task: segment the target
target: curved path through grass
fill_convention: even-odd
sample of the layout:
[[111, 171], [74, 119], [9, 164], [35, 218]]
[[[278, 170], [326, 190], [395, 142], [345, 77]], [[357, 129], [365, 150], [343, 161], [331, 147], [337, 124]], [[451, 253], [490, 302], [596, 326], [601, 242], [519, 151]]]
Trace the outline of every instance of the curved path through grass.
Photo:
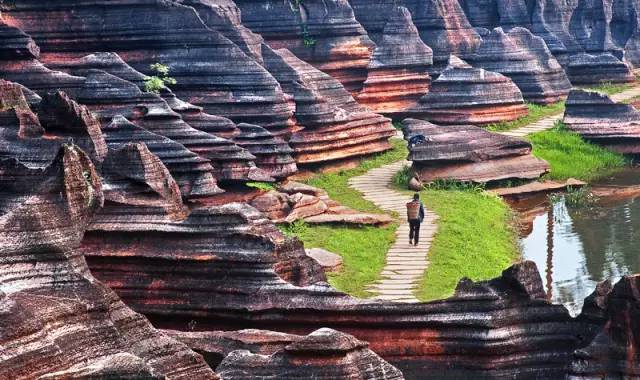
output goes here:
[[409, 230], [409, 225], [405, 217], [406, 211], [406, 203], [411, 200], [411, 196], [393, 189], [392, 180], [394, 175], [404, 167], [411, 164], [407, 161], [399, 161], [394, 163], [370, 170], [362, 176], [354, 177], [349, 180], [349, 185], [363, 194], [364, 198], [373, 203], [383, 210], [392, 212], [398, 215], [399, 222], [395, 242], [389, 250], [386, 259], [386, 264], [381, 274], [381, 279], [368, 287], [369, 291], [377, 294], [377, 299], [401, 302], [420, 302], [414, 295], [415, 289], [419, 284], [429, 263], [428, 254], [434, 236], [437, 230], [437, 214], [425, 208], [425, 218], [421, 228], [421, 237], [418, 246], [410, 245], [408, 240]]

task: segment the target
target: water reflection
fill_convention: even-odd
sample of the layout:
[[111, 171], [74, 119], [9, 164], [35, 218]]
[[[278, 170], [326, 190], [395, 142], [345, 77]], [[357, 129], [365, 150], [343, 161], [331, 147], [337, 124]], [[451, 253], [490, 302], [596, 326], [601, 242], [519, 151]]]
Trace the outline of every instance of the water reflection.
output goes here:
[[[594, 207], [585, 209], [581, 208], [568, 207], [563, 200], [551, 205], [547, 202], [539, 203], [532, 207], [527, 207], [528, 217], [524, 222], [533, 223], [524, 228], [521, 240], [524, 258], [535, 261], [541, 271], [547, 295], [552, 301], [564, 304], [573, 314], [580, 313], [583, 299], [591, 293], [598, 282], [608, 278], [615, 280], [628, 273], [640, 273], [640, 258], [638, 254], [638, 248], [640, 241], [640, 198], [610, 200], [605, 198]], [[640, 171], [636, 170], [623, 176], [633, 175], [636, 183], [640, 182]], [[621, 181], [619, 177], [610, 182]]]

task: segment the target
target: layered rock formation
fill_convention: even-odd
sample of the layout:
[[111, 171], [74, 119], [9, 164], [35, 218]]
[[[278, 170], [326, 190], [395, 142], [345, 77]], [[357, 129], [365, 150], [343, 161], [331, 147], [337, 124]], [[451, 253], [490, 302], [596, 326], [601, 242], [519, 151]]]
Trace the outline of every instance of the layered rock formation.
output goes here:
[[392, 116], [398, 114], [415, 104], [420, 97], [427, 93], [430, 81], [427, 68], [433, 64], [433, 51], [422, 42], [408, 10], [402, 6], [393, 9], [392, 14], [384, 29], [382, 37], [378, 43], [368, 67], [368, 76], [362, 91], [356, 98], [359, 103], [369, 107], [374, 111]]
[[501, 28], [496, 28], [482, 35], [482, 43], [469, 62], [475, 66], [486, 70], [500, 73], [510, 78], [520, 89], [525, 100], [535, 103], [544, 104], [552, 103], [562, 100], [568, 95], [571, 85], [562, 67], [552, 55], [542, 38], [533, 35], [526, 29], [517, 26], [507, 33]]
[[584, 53], [571, 56], [566, 69], [569, 77], [574, 85], [612, 82], [613, 83], [629, 83], [635, 81], [635, 77], [631, 69], [627, 64], [610, 54], [606, 53], [595, 55]]
[[297, 170], [296, 163], [292, 157], [293, 150], [289, 146], [284, 140], [275, 137], [265, 129], [260, 126], [242, 123], [237, 125], [241, 133], [234, 137], [235, 142], [255, 156], [257, 165], [273, 178], [282, 179], [294, 174]]
[[490, 132], [476, 126], [447, 126], [443, 127], [423, 121], [414, 119], [403, 120], [405, 137], [410, 139], [416, 136], [422, 136], [424, 140], [414, 145], [409, 145], [409, 160], [413, 162], [413, 168], [418, 178], [423, 182], [430, 182], [441, 179], [448, 179], [483, 183], [493, 181], [509, 179], [536, 179], [549, 170], [549, 166], [546, 162], [531, 155], [532, 145], [526, 141]]
[[[194, 8], [178, 4], [174, 1], [137, 0], [115, 3], [108, 1], [86, 3], [79, 0], [63, 2], [22, 1], [18, 3], [5, 4], [3, 18], [9, 24], [18, 27], [33, 37], [41, 49], [41, 59], [46, 63], [59, 64], [72, 58], [76, 58], [99, 52], [115, 52], [138, 71], [148, 75], [154, 75], [151, 64], [160, 63], [169, 66], [171, 76], [178, 81], [173, 90], [179, 98], [203, 107], [207, 113], [228, 117], [234, 121], [258, 124], [278, 135], [288, 135], [295, 126], [287, 101], [278, 84], [257, 62], [248, 56], [237, 46], [218, 32], [206, 26]], [[131, 26], [135, 27], [135, 33], [131, 33]], [[61, 30], [65, 33], [55, 33]]]
[[426, 1], [410, 0], [397, 1], [387, 0], [376, 1], [358, 0], [350, 0], [357, 19], [377, 43], [380, 40], [385, 26], [393, 13], [393, 9], [397, 6], [403, 6], [409, 9], [413, 17], [413, 21], [419, 32], [422, 41], [433, 50], [433, 56], [434, 66], [430, 67], [430, 74], [437, 76], [447, 64], [450, 55], [456, 55], [465, 59], [476, 50], [480, 43], [481, 39], [468, 21], [462, 8], [457, 0], [430, 0]]
[[568, 129], [577, 133], [587, 140], [624, 154], [640, 154], [640, 149], [639, 141], [640, 137], [640, 112], [631, 105], [615, 103], [608, 96], [604, 94], [576, 89], [572, 90], [567, 100], [564, 118], [564, 123]]
[[315, 165], [328, 166], [331, 162], [338, 163], [358, 158], [365, 155], [390, 149], [388, 138], [394, 135], [395, 131], [391, 125], [390, 120], [372, 112], [358, 104], [338, 81], [301, 60], [285, 49], [275, 51], [265, 47], [263, 51], [265, 66], [280, 82], [284, 91], [291, 95], [295, 102], [297, 120], [306, 128], [293, 134], [289, 142], [295, 153], [295, 158], [299, 165], [309, 167]]
[[378, 225], [392, 223], [392, 218], [387, 214], [373, 214], [361, 212], [342, 206], [331, 199], [326, 191], [305, 184], [289, 181], [278, 186], [276, 190], [267, 191], [251, 198], [248, 203], [266, 215], [273, 221], [277, 223], [290, 223], [300, 220], [313, 224], [328, 223], [341, 223], [363, 225]]
[[637, 377], [640, 373], [640, 355], [637, 350], [640, 340], [639, 311], [638, 306], [640, 302], [639, 292], [640, 286], [640, 276], [624, 276], [618, 283], [613, 286], [607, 282], [598, 285], [597, 291], [585, 301], [587, 312], [604, 317], [606, 321], [605, 325], [589, 345], [574, 352], [569, 372], [568, 379], [602, 378], [630, 378]]
[[329, 1], [315, 0], [301, 2], [292, 0], [278, 1], [269, 1], [267, 5], [262, 1], [246, 0], [234, 1], [242, 11], [242, 22], [253, 31], [261, 35], [273, 49], [285, 48], [293, 52], [296, 56], [335, 78], [354, 94], [360, 91], [367, 76], [367, 68], [375, 45], [360, 24], [356, 20], [348, 0], [333, 0]]
[[404, 113], [408, 116], [427, 120], [440, 124], [470, 124], [485, 125], [505, 121], [511, 121], [528, 114], [528, 110], [524, 103], [522, 94], [516, 85], [507, 77], [501, 74], [473, 67], [455, 56], [451, 56], [448, 66], [432, 84], [429, 93], [422, 97], [416, 106], [409, 109]]
[[383, 360], [377, 355], [367, 348], [367, 344], [343, 333], [328, 329], [320, 329], [287, 345], [284, 349], [271, 355], [254, 354], [247, 350], [231, 352], [222, 362], [218, 368], [218, 372], [226, 379], [267, 379], [271, 378], [286, 379], [312, 378], [317, 379], [345, 379], [357, 375], [359, 379], [382, 380], [400, 380], [404, 379], [401, 372]]
[[113, 292], [92, 277], [82, 256], [76, 251], [91, 216], [102, 205], [102, 196], [100, 180], [89, 158], [75, 146], [65, 146], [47, 169], [30, 169], [14, 159], [0, 159], [0, 239], [3, 243], [0, 248], [0, 345], [4, 348], [0, 365], [0, 379], [131, 378], [214, 379], [218, 378], [198, 355], [185, 346], [156, 331], [145, 318], [126, 307]]

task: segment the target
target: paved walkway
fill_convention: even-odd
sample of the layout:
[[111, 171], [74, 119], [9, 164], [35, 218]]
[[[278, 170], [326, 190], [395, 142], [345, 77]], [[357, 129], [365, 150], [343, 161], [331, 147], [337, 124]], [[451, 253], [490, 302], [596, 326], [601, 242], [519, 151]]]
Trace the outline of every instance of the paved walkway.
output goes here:
[[[504, 135], [516, 137], [523, 137], [529, 134], [549, 129], [553, 127], [557, 121], [562, 120], [564, 112], [562, 112], [549, 116], [531, 124], [529, 124], [520, 128], [499, 133]], [[639, 85], [610, 96], [611, 99], [616, 102], [621, 102], [640, 96], [640, 85]]]
[[373, 169], [361, 176], [352, 178], [349, 182], [350, 186], [363, 194], [364, 198], [372, 202], [385, 211], [392, 211], [398, 213], [400, 225], [396, 233], [396, 241], [388, 252], [385, 266], [381, 274], [381, 279], [368, 287], [369, 291], [377, 294], [376, 299], [400, 302], [418, 302], [413, 293], [429, 264], [428, 257], [430, 246], [437, 229], [436, 221], [438, 217], [434, 212], [425, 209], [425, 218], [420, 231], [421, 238], [418, 246], [410, 245], [408, 240], [409, 230], [409, 225], [406, 219], [406, 203], [411, 200], [411, 196], [392, 189], [391, 181], [395, 173], [410, 165], [409, 161], [400, 161], [379, 168]]

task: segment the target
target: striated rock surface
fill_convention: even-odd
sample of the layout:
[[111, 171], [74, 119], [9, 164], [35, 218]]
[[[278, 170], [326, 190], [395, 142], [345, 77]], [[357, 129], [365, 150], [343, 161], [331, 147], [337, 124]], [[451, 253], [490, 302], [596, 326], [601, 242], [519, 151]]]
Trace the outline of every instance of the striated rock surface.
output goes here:
[[520, 91], [513, 81], [504, 75], [479, 68], [475, 68], [455, 56], [451, 56], [449, 64], [432, 84], [429, 93], [422, 97], [416, 106], [407, 110], [406, 114], [411, 117], [425, 119], [440, 124], [470, 124], [485, 125], [502, 121], [510, 121], [526, 115], [528, 111]]
[[252, 0], [236, 0], [235, 2], [242, 11], [242, 21], [248, 28], [262, 36], [271, 48], [276, 49], [286, 48], [298, 57], [338, 80], [349, 91], [354, 94], [360, 91], [367, 76], [367, 68], [375, 45], [362, 27], [355, 19], [352, 8], [347, 0], [312, 0], [300, 2], [293, 0], [269, 0], [268, 2]]
[[356, 98], [359, 103], [369, 107], [376, 112], [393, 116], [416, 104], [417, 100], [428, 91], [430, 80], [428, 69], [433, 63], [433, 51], [422, 42], [408, 10], [403, 7], [397, 7], [393, 9], [392, 14], [384, 29], [382, 37], [378, 43], [368, 67], [368, 76], [362, 91]]
[[596, 84], [608, 82], [617, 83], [629, 83], [635, 81], [635, 77], [631, 69], [628, 65], [612, 55], [607, 53], [595, 54], [580, 53], [571, 57], [567, 66], [567, 74], [574, 85], [581, 85]]
[[419, 179], [423, 182], [430, 182], [440, 179], [451, 179], [459, 181], [486, 182], [508, 179], [536, 179], [549, 170], [549, 166], [546, 162], [531, 155], [532, 145], [526, 141], [490, 132], [476, 126], [440, 126], [416, 119], [407, 119], [403, 121], [405, 137], [409, 139], [415, 136], [423, 136], [425, 140], [409, 147], [409, 160], [413, 162], [413, 167]]
[[297, 170], [296, 163], [292, 157], [293, 151], [284, 140], [275, 137], [265, 129], [260, 126], [242, 123], [237, 126], [241, 133], [234, 137], [234, 141], [256, 157], [256, 164], [270, 176], [277, 179], [282, 179], [294, 174]]
[[[40, 49], [32, 39], [21, 30], [5, 23], [6, 14], [2, 14], [0, 21], [0, 78], [18, 83], [41, 95], [49, 91], [61, 89], [70, 94], [74, 94], [84, 82], [83, 78], [69, 75], [59, 71], [51, 70], [40, 62]], [[33, 98], [32, 94], [28, 95]]]
[[174, 1], [138, 0], [119, 2], [104, 0], [93, 2], [78, 0], [45, 3], [35, 0], [29, 0], [4, 5], [3, 19], [9, 24], [18, 27], [33, 37], [40, 47], [42, 61], [48, 64], [58, 64], [72, 58], [77, 58], [98, 52], [114, 52], [135, 69], [147, 75], [153, 75], [150, 64], [161, 63], [170, 67], [170, 74], [178, 82], [172, 88], [178, 97], [190, 103], [202, 106], [207, 113], [227, 117], [237, 122], [246, 122], [260, 125], [278, 135], [288, 135], [295, 126], [289, 105], [277, 82], [255, 60], [248, 56], [236, 45], [217, 31], [206, 26], [203, 19], [193, 7], [181, 5]]
[[0, 239], [3, 243], [0, 249], [0, 345], [4, 348], [0, 365], [0, 379], [134, 378], [139, 379], [218, 379], [201, 357], [182, 344], [158, 332], [145, 318], [126, 307], [113, 292], [92, 277], [83, 258], [76, 249], [93, 214], [103, 203], [100, 180], [88, 157], [75, 146], [65, 146], [47, 169], [29, 169], [13, 159], [0, 159]]
[[[210, 161], [211, 171], [208, 175], [225, 180], [271, 180], [266, 173], [259, 173], [252, 161], [254, 157], [241, 149], [232, 141], [198, 130], [187, 124], [181, 116], [171, 108], [167, 102], [158, 95], [142, 91], [134, 84], [98, 70], [90, 71], [84, 86], [78, 97], [79, 102], [87, 105], [91, 110], [97, 114], [103, 126], [107, 125], [116, 115], [121, 115], [148, 131], [162, 136], [182, 145], [187, 149], [205, 160]], [[179, 102], [174, 98], [169, 97], [173, 103]], [[210, 188], [209, 193], [215, 194], [215, 190]]]
[[562, 67], [552, 55], [542, 38], [535, 36], [525, 28], [517, 27], [506, 33], [502, 28], [496, 28], [482, 36], [482, 43], [469, 62], [473, 65], [487, 70], [500, 73], [510, 78], [520, 89], [525, 100], [540, 104], [547, 104], [556, 102], [565, 99], [572, 87]]
[[352, 6], [358, 20], [377, 43], [383, 34], [384, 27], [392, 14], [393, 9], [397, 6], [403, 6], [409, 9], [413, 17], [413, 21], [419, 32], [422, 41], [433, 50], [433, 56], [434, 66], [430, 67], [430, 74], [437, 76], [447, 65], [450, 55], [456, 55], [465, 59], [477, 49], [481, 41], [480, 37], [470, 24], [458, 0], [405, 0], [401, 1], [385, 0], [370, 1], [366, 0], [350, 0]]
[[605, 94], [575, 89], [571, 91], [566, 103], [564, 123], [568, 129], [577, 133], [587, 140], [624, 154], [640, 154], [640, 149], [639, 141], [640, 137], [640, 112], [631, 105], [615, 103]]
[[297, 120], [306, 128], [293, 134], [288, 142], [294, 151], [298, 166], [327, 165], [333, 162], [346, 161], [390, 149], [388, 139], [396, 133], [389, 120], [359, 105], [338, 81], [301, 60], [285, 49], [275, 51], [265, 47], [263, 51], [265, 66], [278, 80], [285, 91], [293, 96], [295, 103]]
[[170, 139], [154, 133], [132, 123], [122, 116], [115, 115], [110, 123], [102, 128], [103, 135], [109, 148], [117, 149], [129, 143], [144, 143], [154, 155], [158, 157], [174, 176], [181, 189], [184, 196], [196, 198], [210, 196], [221, 192], [216, 183], [212, 173], [213, 171], [209, 161], [202, 158], [187, 149], [182, 145]]
[[269, 379], [273, 378], [286, 379], [311, 378], [316, 379], [342, 379], [356, 376], [360, 379], [399, 380], [405, 379], [401, 372], [386, 362], [368, 348], [367, 344], [350, 336], [331, 329], [320, 329], [288, 345], [282, 350], [270, 355], [255, 354], [247, 350], [240, 350], [232, 352], [223, 360], [217, 370], [226, 379]]
[[[605, 325], [589, 345], [574, 352], [569, 372], [567, 378], [572, 380], [592, 378], [634, 378], [640, 374], [640, 355], [637, 350], [640, 339], [639, 311], [640, 299], [640, 276], [626, 276], [613, 286], [607, 282], [599, 284], [597, 290], [584, 302], [588, 304], [588, 313], [595, 314], [599, 317], [601, 313], [606, 320]], [[583, 315], [587, 313], [583, 310]]]

